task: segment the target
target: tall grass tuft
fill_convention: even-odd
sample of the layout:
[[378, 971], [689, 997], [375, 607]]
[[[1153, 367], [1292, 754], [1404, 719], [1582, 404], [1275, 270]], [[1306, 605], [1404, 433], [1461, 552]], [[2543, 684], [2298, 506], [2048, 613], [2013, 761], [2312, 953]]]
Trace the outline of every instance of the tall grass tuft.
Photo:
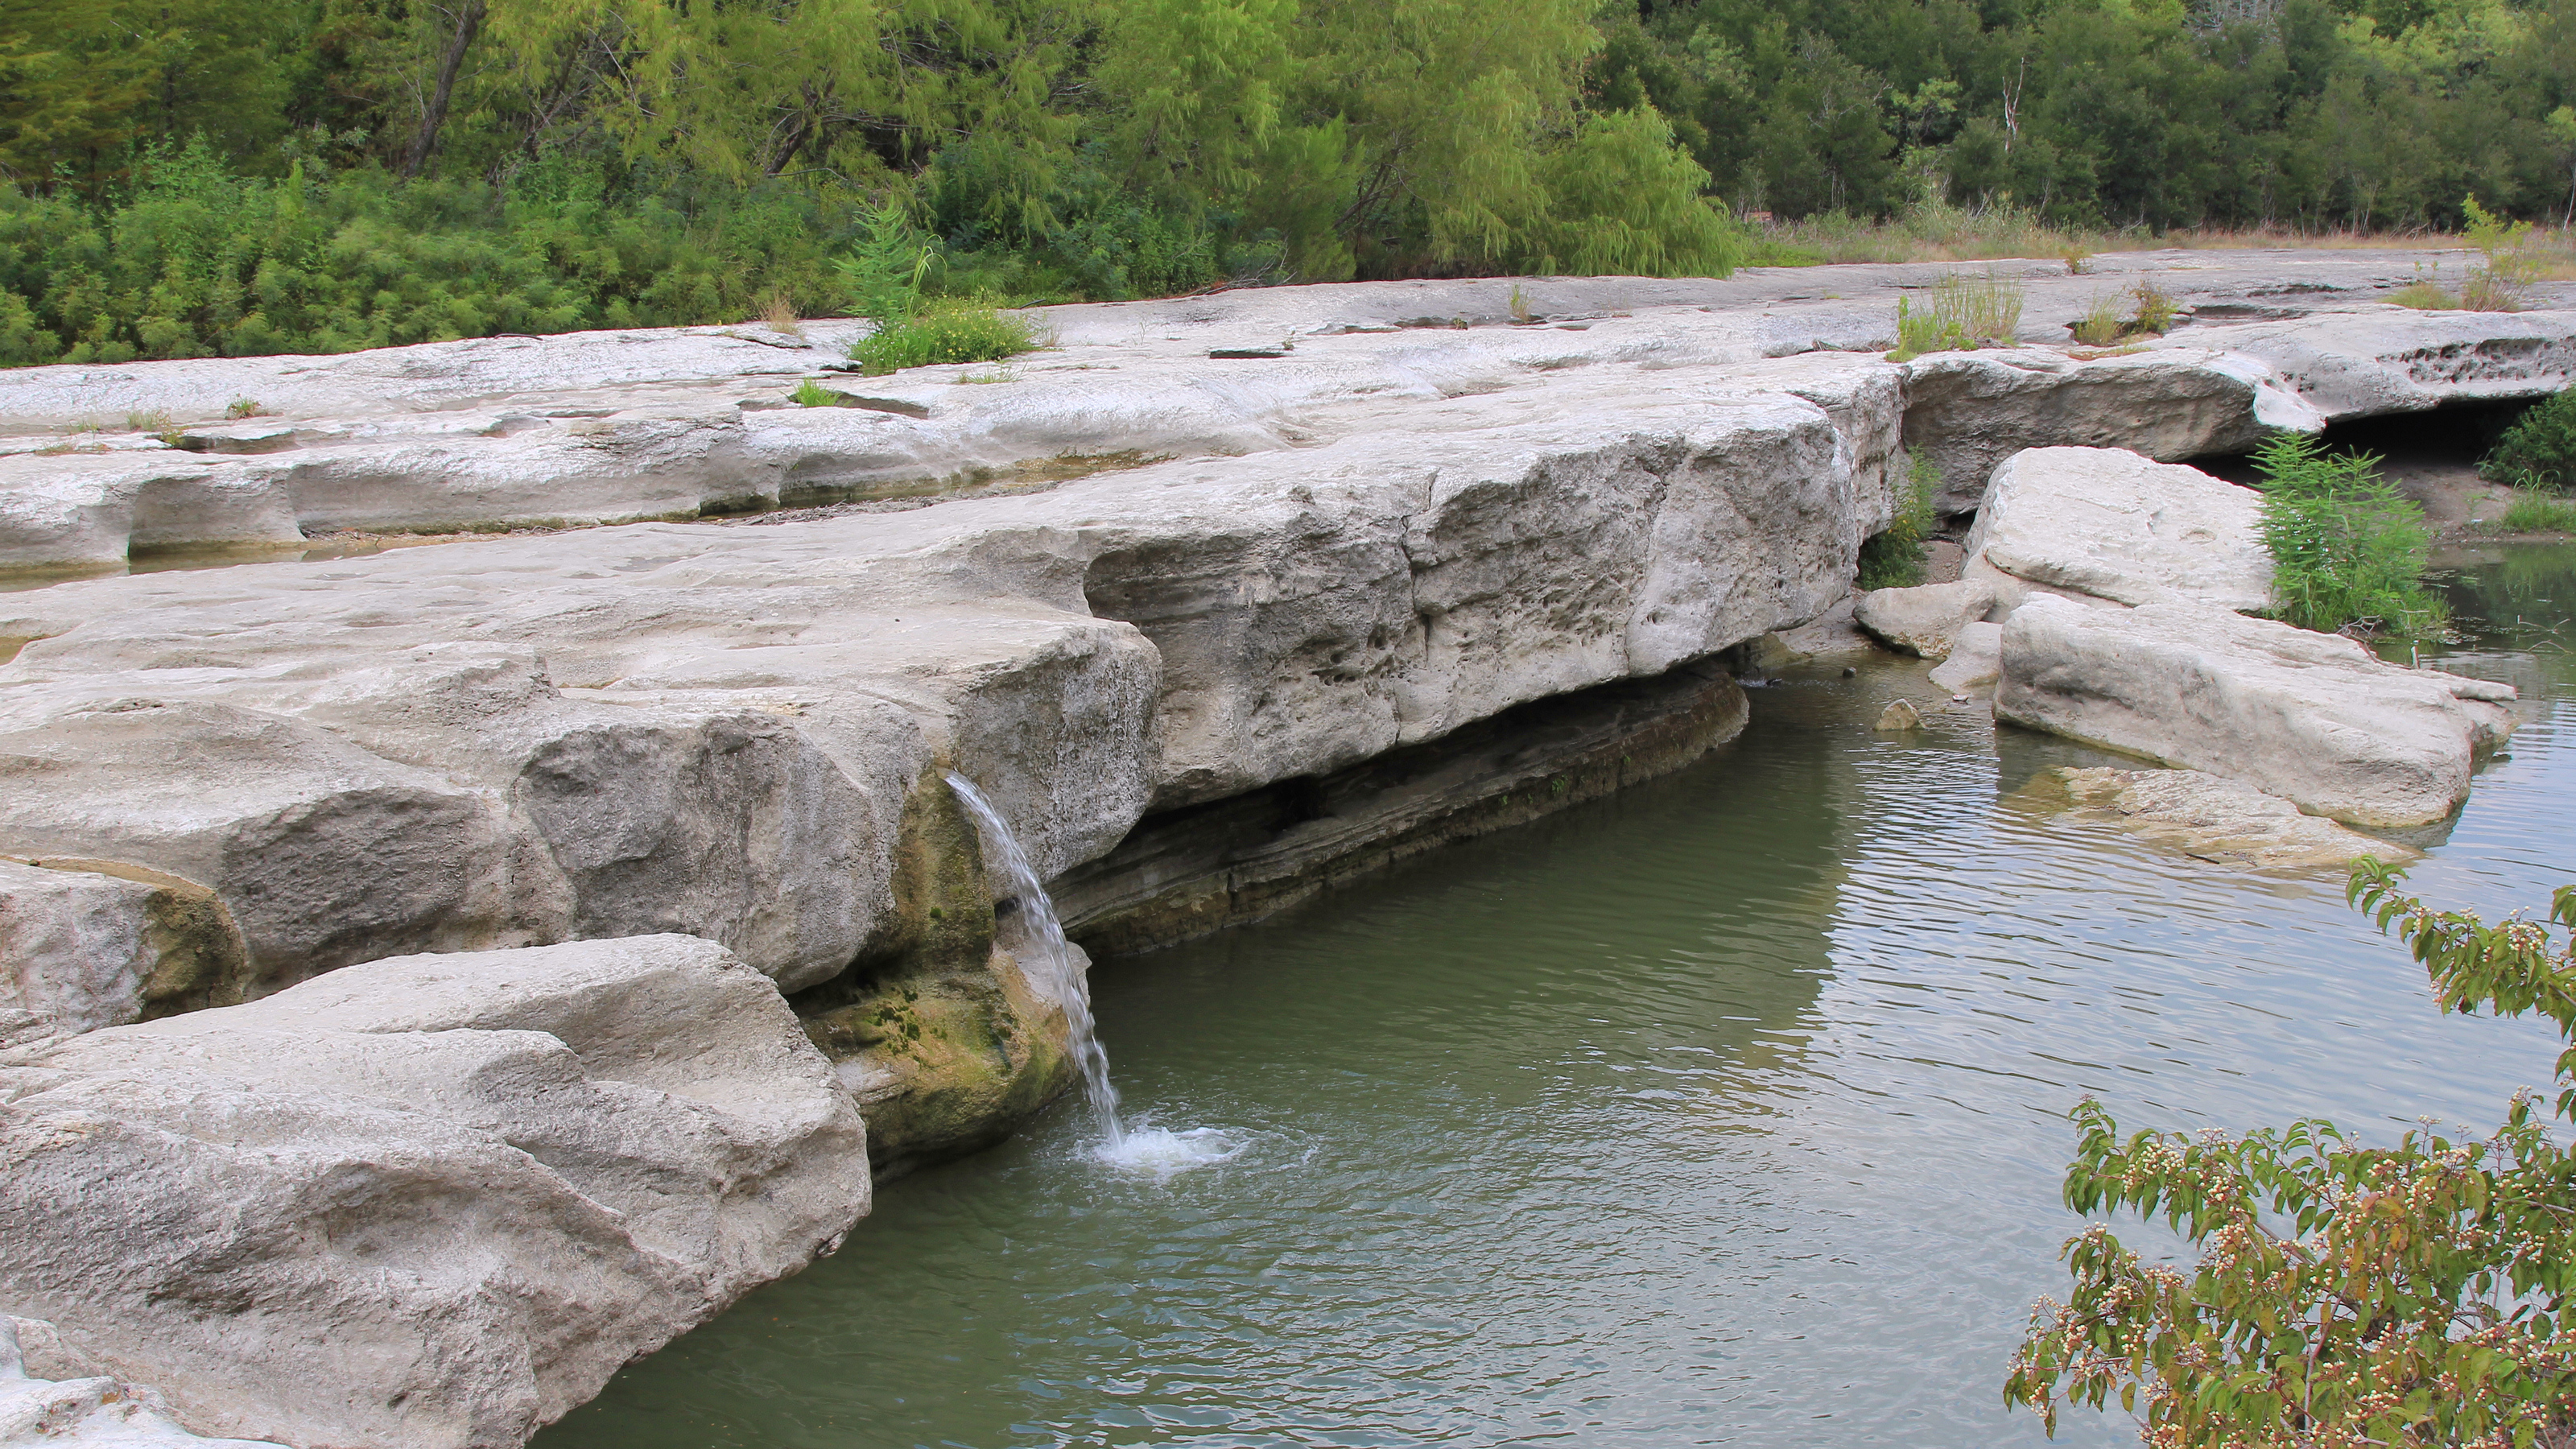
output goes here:
[[1903, 361], [1927, 352], [1977, 349], [1988, 345], [2010, 345], [2016, 338], [2025, 292], [2019, 281], [1989, 273], [1981, 278], [1950, 273], [1937, 280], [1926, 308], [1917, 312], [1909, 299], [1899, 298], [1898, 345], [1889, 360]]
[[2263, 478], [2262, 534], [2275, 563], [2276, 617], [2303, 628], [2357, 636], [2436, 637], [2447, 628], [2447, 610], [2423, 583], [2431, 535], [2419, 507], [2376, 471], [2379, 459], [2371, 454], [2329, 455], [2313, 436], [2283, 432], [2259, 447], [2255, 457]]

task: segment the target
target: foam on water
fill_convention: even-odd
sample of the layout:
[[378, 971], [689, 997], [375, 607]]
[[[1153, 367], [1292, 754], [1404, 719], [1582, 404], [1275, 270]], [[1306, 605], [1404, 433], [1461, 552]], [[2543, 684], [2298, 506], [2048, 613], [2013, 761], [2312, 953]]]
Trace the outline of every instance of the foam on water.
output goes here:
[[1167, 1129], [1139, 1120], [1119, 1142], [1098, 1144], [1090, 1152], [1095, 1159], [1123, 1172], [1165, 1180], [1189, 1169], [1226, 1163], [1240, 1156], [1249, 1145], [1246, 1139], [1217, 1128]]

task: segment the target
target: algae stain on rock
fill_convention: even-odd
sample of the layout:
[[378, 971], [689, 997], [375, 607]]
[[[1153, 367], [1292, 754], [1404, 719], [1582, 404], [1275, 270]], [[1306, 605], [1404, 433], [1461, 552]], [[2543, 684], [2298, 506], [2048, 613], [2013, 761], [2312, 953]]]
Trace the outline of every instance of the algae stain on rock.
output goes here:
[[918, 778], [902, 809], [892, 882], [894, 906], [847, 972], [790, 998], [810, 1038], [834, 1063], [868, 1123], [871, 1169], [882, 1176], [991, 1145], [1074, 1081], [1063, 1010], [1029, 980], [1019, 961], [997, 941], [995, 915], [977, 831], [935, 766]]

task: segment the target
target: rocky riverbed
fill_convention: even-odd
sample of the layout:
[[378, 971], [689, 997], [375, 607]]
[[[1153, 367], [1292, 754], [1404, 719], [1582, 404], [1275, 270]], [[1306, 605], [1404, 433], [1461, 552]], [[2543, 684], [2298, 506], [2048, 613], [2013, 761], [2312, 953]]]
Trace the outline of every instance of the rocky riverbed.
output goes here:
[[[999, 943], [997, 894], [941, 773], [971, 777], [1009, 819], [1081, 942], [1133, 950], [1247, 920], [1391, 860], [1679, 768], [1742, 726], [1735, 661], [1846, 605], [1861, 543], [1891, 519], [1910, 450], [1931, 462], [1945, 508], [1978, 515], [1963, 582], [1935, 600], [1874, 599], [1866, 618], [1995, 690], [1996, 715], [2225, 776], [2367, 829], [2439, 819], [2510, 720], [2503, 694], [2240, 615], [2268, 599], [2242, 490], [2167, 462], [2244, 448], [2272, 429], [2556, 391], [2576, 372], [2576, 311], [2419, 315], [2379, 303], [2416, 254], [2202, 254], [2111, 257], [2101, 278], [2026, 263], [2025, 347], [1887, 362], [1895, 297], [1932, 269], [1823, 268], [1704, 282], [1542, 280], [1301, 288], [1048, 312], [1058, 346], [1011, 364], [864, 379], [833, 370], [850, 324], [485, 340], [350, 356], [31, 369], [0, 376], [0, 559], [28, 586], [0, 597], [0, 794], [0, 1161], [0, 1305], [50, 1345], [37, 1377], [149, 1383], [190, 1429], [308, 1444], [515, 1445], [623, 1363], [829, 1246], [866, 1208], [869, 1175], [988, 1142], [1066, 1082], [1062, 1019]], [[2191, 319], [2162, 342], [2109, 355], [2042, 342], [2133, 270], [2153, 275]], [[305, 559], [310, 534], [490, 530], [489, 538]], [[813, 377], [846, 405], [786, 404]]]

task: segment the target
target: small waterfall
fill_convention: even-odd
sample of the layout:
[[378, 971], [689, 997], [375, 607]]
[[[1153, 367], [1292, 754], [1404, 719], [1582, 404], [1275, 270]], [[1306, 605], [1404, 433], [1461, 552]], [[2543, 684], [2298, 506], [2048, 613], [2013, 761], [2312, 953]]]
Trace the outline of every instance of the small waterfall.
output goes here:
[[1106, 1052], [1098, 1041], [1086, 981], [1073, 965], [1071, 950], [1051, 901], [1007, 821], [971, 782], [953, 772], [944, 777], [977, 825], [988, 863], [998, 864], [1018, 904], [1019, 960], [1045, 981], [1063, 1007], [1068, 1023], [1071, 1050], [1083, 1077], [1085, 1097], [1103, 1137], [1106, 1152], [1116, 1153], [1126, 1145], [1126, 1131], [1120, 1118], [1118, 1096], [1109, 1076]]

